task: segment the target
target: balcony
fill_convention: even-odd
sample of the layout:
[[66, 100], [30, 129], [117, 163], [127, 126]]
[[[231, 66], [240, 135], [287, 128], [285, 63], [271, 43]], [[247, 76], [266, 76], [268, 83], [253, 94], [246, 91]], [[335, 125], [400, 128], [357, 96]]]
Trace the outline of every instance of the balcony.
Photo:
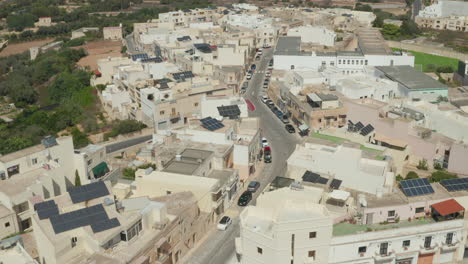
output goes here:
[[420, 253], [423, 254], [428, 254], [435, 253], [438, 249], [438, 245], [439, 244], [435, 243], [429, 247], [420, 246]]
[[386, 254], [380, 254], [380, 251], [377, 251], [374, 256], [375, 261], [387, 261], [391, 260], [395, 258], [395, 255], [393, 250], [389, 250]]
[[441, 248], [444, 251], [449, 251], [454, 250], [459, 247], [459, 241], [454, 240], [456, 241], [454, 241], [450, 244], [444, 243], [446, 242], [442, 243]]

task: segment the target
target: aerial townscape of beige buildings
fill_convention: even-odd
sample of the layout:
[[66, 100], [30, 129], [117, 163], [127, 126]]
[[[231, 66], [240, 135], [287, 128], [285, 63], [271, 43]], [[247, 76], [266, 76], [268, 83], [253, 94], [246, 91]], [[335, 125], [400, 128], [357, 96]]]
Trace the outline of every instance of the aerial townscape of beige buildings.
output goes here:
[[[142, 132], [111, 141], [75, 149], [71, 136], [47, 136], [38, 145], [0, 156], [0, 263], [36, 264], [147, 263], [165, 264], [188, 263], [244, 264], [383, 263], [409, 264], [467, 263], [468, 194], [468, 87], [451, 88], [421, 71], [411, 52], [391, 50], [378, 29], [372, 28], [374, 13], [337, 8], [259, 7], [249, 4], [234, 4], [229, 7], [171, 11], [145, 23], [135, 23], [131, 34], [126, 35], [121, 26], [103, 28], [103, 38], [124, 43], [126, 50], [122, 55], [100, 58], [89, 82], [96, 88], [104, 114], [113, 120], [137, 120], [148, 126]], [[416, 21], [420, 26], [467, 32], [468, 2], [439, 1], [420, 11]], [[83, 28], [72, 33], [76, 39], [99, 28]], [[38, 27], [50, 25], [50, 18], [40, 18]], [[468, 75], [465, 62], [461, 78]], [[451, 176], [440, 179], [441, 174]]]

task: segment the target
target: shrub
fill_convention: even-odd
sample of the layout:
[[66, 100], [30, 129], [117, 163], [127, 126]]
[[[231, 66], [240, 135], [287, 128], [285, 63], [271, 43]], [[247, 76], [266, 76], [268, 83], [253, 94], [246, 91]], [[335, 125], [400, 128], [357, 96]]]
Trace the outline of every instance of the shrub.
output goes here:
[[427, 160], [425, 159], [423, 159], [419, 161], [417, 167], [418, 169], [423, 170], [428, 170]]
[[419, 178], [418, 174], [416, 172], [412, 171], [409, 171], [411, 172], [407, 172], [409, 173], [407, 174], [405, 179], [414, 179]]
[[434, 169], [438, 170], [442, 170], [443, 169], [441, 165], [439, 165], [441, 164], [437, 162], [435, 163], [434, 164]]
[[403, 178], [399, 173], [396, 177], [396, 181], [398, 182], [402, 180], [403, 180]]
[[458, 177], [456, 174], [449, 173], [445, 171], [439, 170], [434, 172], [433, 172], [430, 178], [429, 177], [430, 182], [438, 182], [442, 180], [449, 179], [459, 178]]

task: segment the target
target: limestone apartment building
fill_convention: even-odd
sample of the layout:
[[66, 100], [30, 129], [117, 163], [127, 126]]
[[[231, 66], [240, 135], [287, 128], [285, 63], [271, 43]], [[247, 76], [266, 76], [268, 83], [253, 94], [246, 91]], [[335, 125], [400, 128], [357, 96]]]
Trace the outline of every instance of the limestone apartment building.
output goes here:
[[256, 206], [250, 206], [240, 214], [240, 237], [236, 239], [236, 250], [240, 258], [240, 263], [374, 263], [460, 263], [463, 257], [465, 243], [464, 218], [463, 220], [464, 208], [453, 199], [431, 205], [430, 215], [434, 217], [429, 220], [415, 220], [410, 224], [402, 222], [390, 225], [386, 229], [384, 225], [366, 226], [344, 222], [340, 223], [338, 217], [329, 204], [311, 202], [312, 197], [316, 198], [315, 189], [303, 188], [284, 188], [274, 191], [265, 193], [258, 198]]
[[464, 1], [452, 1], [443, 0], [437, 1], [434, 4], [427, 6], [421, 10], [417, 16], [416, 15], [415, 21], [420, 27], [427, 28], [431, 28], [439, 30], [447, 30], [464, 32], [468, 32], [468, 3]]
[[71, 188], [68, 192], [52, 199], [34, 204], [35, 212], [33, 219], [34, 234], [41, 263], [102, 263], [177, 263], [181, 258], [198, 240], [207, 229], [206, 215], [199, 210], [193, 194], [189, 192], [182, 192], [161, 197], [134, 197], [116, 201], [111, 190], [110, 183], [102, 181], [83, 186]]

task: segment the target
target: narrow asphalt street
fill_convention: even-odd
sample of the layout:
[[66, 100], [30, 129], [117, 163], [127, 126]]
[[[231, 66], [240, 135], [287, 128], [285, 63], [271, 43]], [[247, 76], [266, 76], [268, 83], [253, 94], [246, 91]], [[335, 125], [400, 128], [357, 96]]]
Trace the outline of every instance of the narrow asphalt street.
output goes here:
[[[267, 185], [277, 176], [284, 176], [286, 169], [286, 161], [295, 148], [296, 144], [300, 142], [299, 136], [295, 134], [290, 134], [285, 130], [284, 125], [260, 99], [263, 94], [263, 83], [268, 64], [273, 55], [273, 48], [263, 50], [265, 51], [260, 61], [254, 61], [257, 65], [257, 69], [249, 83], [249, 88], [243, 96], [254, 104], [256, 109], [250, 112], [249, 116], [260, 118], [262, 134], [267, 138], [272, 149], [272, 163], [265, 165], [263, 170], [255, 180], [261, 182], [261, 187], [254, 195], [253, 199], [250, 204], [255, 204], [256, 199]], [[235, 252], [235, 238], [239, 236], [239, 214], [245, 208], [237, 206], [237, 201], [234, 201], [233, 205], [227, 210], [227, 214], [232, 218], [233, 224], [225, 231], [218, 231], [214, 227], [195, 250], [191, 252], [183, 259], [183, 263], [198, 264], [225, 264], [230, 259], [234, 258]]]

